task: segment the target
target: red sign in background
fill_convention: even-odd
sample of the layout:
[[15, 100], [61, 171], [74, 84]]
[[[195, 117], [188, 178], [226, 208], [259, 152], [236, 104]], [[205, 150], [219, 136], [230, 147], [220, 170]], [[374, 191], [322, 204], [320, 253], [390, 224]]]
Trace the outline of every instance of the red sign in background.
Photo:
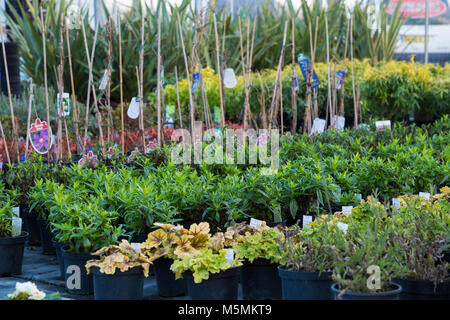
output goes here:
[[[416, 19], [421, 19], [425, 18], [425, 0], [403, 0], [401, 4], [400, 11], [403, 17], [408, 17]], [[443, 14], [447, 9], [445, 3], [441, 0], [429, 0], [429, 18], [436, 17]], [[400, 0], [391, 0], [386, 8], [386, 12], [391, 15], [393, 14], [397, 5]]]

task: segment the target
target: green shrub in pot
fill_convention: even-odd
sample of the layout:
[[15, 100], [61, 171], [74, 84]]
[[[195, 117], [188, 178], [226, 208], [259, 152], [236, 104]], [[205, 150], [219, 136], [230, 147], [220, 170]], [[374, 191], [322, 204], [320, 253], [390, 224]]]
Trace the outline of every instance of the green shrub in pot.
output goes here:
[[440, 189], [442, 193], [434, 196], [431, 201], [415, 196], [401, 196], [401, 207], [397, 209], [393, 221], [395, 228], [395, 235], [392, 239], [393, 244], [398, 247], [398, 253], [394, 263], [396, 281], [402, 285], [404, 289], [401, 297], [407, 299], [417, 299], [450, 298], [450, 263], [444, 259], [444, 249], [449, 246], [450, 222], [450, 191], [449, 187]]

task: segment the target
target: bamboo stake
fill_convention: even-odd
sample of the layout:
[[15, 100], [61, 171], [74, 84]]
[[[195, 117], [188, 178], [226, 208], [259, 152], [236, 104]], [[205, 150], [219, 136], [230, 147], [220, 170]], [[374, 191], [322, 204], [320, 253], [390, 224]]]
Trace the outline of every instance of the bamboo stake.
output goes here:
[[337, 108], [337, 97], [336, 78], [336, 62], [334, 63], [333, 76], [332, 86], [333, 96], [333, 108], [332, 110], [333, 118], [331, 118], [332, 127], [334, 128], [335, 126], [335, 116], [336, 116], [338, 111]]
[[11, 90], [10, 83], [8, 67], [4, 38], [3, 32], [0, 32], [1, 34], [2, 47], [4, 62], [4, 66], [6, 78], [8, 94], [9, 101], [11, 114], [12, 122], [13, 135], [14, 137], [12, 140], [12, 144], [14, 147], [15, 153], [16, 151], [17, 161], [21, 160], [20, 159], [19, 155], [18, 142], [18, 133], [15, 120], [14, 108], [13, 106]]
[[0, 119], [0, 129], [2, 137], [3, 143], [4, 143], [4, 147], [7, 158], [8, 164], [11, 164], [10, 156], [9, 153], [7, 143], [4, 132], [3, 127], [2, 121]]
[[350, 19], [350, 45], [351, 63], [352, 83], [353, 100], [354, 104], [354, 126], [356, 127], [358, 123], [357, 114], [357, 106], [355, 90], [354, 70], [353, 50], [353, 35], [352, 37], [353, 29], [353, 14]]
[[[309, 71], [308, 69], [307, 78], [307, 85], [306, 94], [305, 105], [304, 126], [304, 133], [308, 133], [309, 135], [311, 128], [311, 93], [312, 95], [311, 88], [312, 75], [314, 68], [313, 70], [313, 66], [311, 66], [311, 70]], [[313, 55], [312, 35], [311, 22], [309, 22], [310, 45], [311, 56], [311, 60]]]
[[242, 35], [241, 24], [241, 19], [239, 15], [239, 21], [238, 19], [239, 26], [240, 44], [241, 62], [242, 68], [242, 72], [244, 84], [245, 99], [244, 104], [244, 109], [243, 107], [244, 113], [244, 122], [243, 120], [244, 129], [247, 129], [246, 115], [246, 111], [247, 105], [246, 107], [248, 92], [247, 79], [246, 75], [244, 58], [243, 47]]
[[277, 71], [275, 83], [271, 106], [270, 108], [269, 119], [269, 125], [268, 129], [271, 130], [274, 119], [274, 117], [276, 117], [278, 110], [274, 110], [275, 106], [275, 104], [278, 105], [276, 102], [278, 99], [278, 94], [277, 92], [279, 88], [280, 84], [281, 72], [283, 61], [285, 50], [286, 42], [287, 28], [287, 24], [288, 22], [286, 20], [284, 28], [283, 40], [282, 49], [280, 54], [279, 63], [277, 69]]
[[[345, 84], [345, 80], [342, 81], [341, 89], [340, 106], [340, 111], [339, 109], [340, 116], [344, 116], [344, 104]], [[343, 69], [345, 73], [346, 71], [346, 67], [347, 51], [349, 32], [349, 21], [347, 21], [346, 41], [345, 45], [344, 56], [344, 65]]]
[[291, 99], [292, 107], [292, 120], [291, 133], [295, 135], [297, 128], [297, 95], [297, 89], [295, 86], [295, 79], [296, 81], [295, 72], [295, 21], [293, 17], [292, 21], [291, 40], [292, 48], [291, 52], [292, 58], [292, 95]]
[[[49, 103], [48, 90], [47, 69], [46, 48], [46, 39], [45, 35], [46, 33], [42, 6], [40, 9], [41, 24], [42, 32], [43, 58], [44, 68], [44, 83], [45, 91], [46, 109], [47, 123], [48, 127], [47, 131], [48, 137], [48, 143], [49, 149], [51, 144], [52, 138], [50, 122]], [[50, 161], [51, 157], [51, 156], [50, 152], [48, 152], [48, 158]]]
[[25, 160], [29, 159], [28, 158], [29, 140], [30, 139], [28, 129], [29, 131], [31, 118], [31, 113], [34, 96], [33, 89], [34, 91], [33, 80], [34, 79], [30, 78], [30, 82], [29, 101], [28, 113], [27, 122], [27, 128], [26, 126], [27, 132], [26, 141], [25, 156]]
[[[253, 61], [253, 54], [254, 44], [256, 25], [256, 21], [257, 17], [255, 16], [253, 23], [252, 36], [252, 40], [251, 45], [249, 62], [247, 70], [247, 74], [249, 87], [249, 95], [250, 97], [251, 85], [251, 72]], [[247, 111], [248, 117], [250, 124], [252, 121], [252, 117], [250, 105], [248, 100], [247, 104]], [[248, 99], [249, 101], [249, 96]]]
[[222, 127], [225, 127], [224, 105], [223, 92], [223, 85], [222, 72], [220, 64], [220, 63], [219, 40], [217, 28], [217, 24], [215, 12], [213, 15], [215, 32], [216, 46], [217, 67], [218, 80], [219, 90], [220, 105], [221, 115], [221, 123]]
[[331, 124], [333, 118], [332, 107], [331, 91], [330, 76], [331, 78], [330, 71], [330, 62], [329, 43], [328, 24], [328, 20], [326, 15], [325, 18], [325, 25], [326, 37], [327, 67], [327, 112], [326, 125], [328, 122], [328, 113], [330, 117], [330, 122]]
[[177, 66], [175, 66], [175, 72], [176, 86], [177, 104], [179, 116], [180, 126], [181, 129], [183, 129], [183, 125], [181, 109], [179, 93], [179, 86], [178, 79]]
[[[140, 74], [139, 78], [140, 82], [138, 84], [140, 88], [139, 93], [140, 114], [141, 132], [143, 152], [146, 155], [145, 140], [144, 114], [143, 109], [144, 105], [143, 100], [143, 76], [144, 54], [144, 47], [145, 43], [144, 34], [144, 30], [145, 24], [143, 8], [142, 7], [141, 28], [141, 44], [139, 60], [139, 72]], [[158, 27], [158, 64], [158, 83], [157, 92], [158, 122], [158, 145], [161, 145], [161, 132], [160, 97], [160, 42], [160, 12], [159, 10]]]
[[185, 61], [186, 75], [188, 83], [189, 96], [191, 125], [191, 135], [193, 138], [194, 134], [194, 106], [192, 97], [192, 93], [191, 86], [189, 69], [184, 42], [182, 32], [180, 20], [178, 13], [177, 12], [177, 17], [178, 27], [180, 38], [182, 45], [184, 60]]
[[124, 119], [124, 115], [123, 94], [123, 73], [122, 64], [123, 66], [122, 57], [122, 46], [121, 25], [121, 18], [119, 14], [118, 17], [118, 25], [119, 47], [119, 63], [120, 85], [120, 96], [121, 118], [121, 138], [122, 150], [122, 154], [125, 155], [125, 134]]
[[359, 126], [358, 125], [358, 115], [360, 108], [360, 83], [358, 80], [357, 85], [356, 100], [355, 117], [355, 127]]
[[92, 49], [91, 58], [89, 56], [89, 52], [84, 24], [83, 22], [82, 25], [82, 29], [86, 54], [88, 62], [89, 73], [87, 93], [86, 103], [85, 126], [83, 145], [82, 153], [85, 155], [88, 130], [89, 111], [90, 107], [91, 84], [93, 75], [92, 72], [92, 65], [91, 61], [92, 61], [94, 57], [97, 40], [98, 30], [98, 23], [96, 26], [94, 37], [94, 41]]
[[82, 149], [82, 145], [79, 130], [79, 117], [76, 99], [74, 81], [72, 64], [71, 51], [70, 41], [69, 34], [69, 28], [66, 27], [65, 30], [66, 31], [67, 47], [68, 53], [69, 67], [71, 83], [72, 93], [73, 115], [73, 120], [76, 138], [77, 149], [78, 151]]
[[64, 51], [63, 44], [64, 46], [63, 37], [63, 20], [61, 20], [60, 27], [60, 44], [59, 49], [60, 59], [60, 63], [58, 67], [57, 82], [58, 86], [59, 100], [59, 108], [56, 113], [57, 115], [57, 122], [58, 126], [57, 133], [58, 140], [57, 147], [57, 153], [56, 162], [62, 159], [63, 152], [62, 135], [62, 128], [63, 106], [63, 100], [62, 96], [63, 92], [63, 70], [64, 56], [63, 49]]
[[263, 129], [267, 129], [267, 119], [265, 101], [265, 86], [262, 79], [261, 75], [258, 71], [259, 82], [260, 80], [261, 91], [262, 99], [261, 104], [262, 116]]
[[114, 130], [113, 121], [111, 102], [111, 91], [112, 75], [111, 77], [112, 69], [112, 33], [112, 20], [110, 16], [109, 18], [108, 29], [108, 65], [107, 69], [108, 75], [108, 80], [106, 97], [107, 101], [107, 110], [108, 114], [107, 121], [108, 125], [107, 132], [107, 141], [110, 142], [114, 133], [113, 130]]
[[[312, 64], [311, 77], [314, 69], [316, 51], [317, 43], [318, 32], [319, 24], [319, 18], [317, 15], [316, 18], [315, 30], [314, 45], [314, 49], [312, 57]], [[314, 108], [314, 118], [318, 118], [318, 109], [317, 92], [317, 88], [313, 90]]]
[[[161, 9], [159, 12], [158, 18], [157, 51], [157, 106], [157, 113], [158, 129], [157, 136], [158, 144], [160, 147], [161, 143], [162, 134], [161, 129], [162, 131], [161, 124], [161, 40]], [[143, 67], [142, 65], [141, 68]], [[141, 76], [142, 78], [142, 73]]]

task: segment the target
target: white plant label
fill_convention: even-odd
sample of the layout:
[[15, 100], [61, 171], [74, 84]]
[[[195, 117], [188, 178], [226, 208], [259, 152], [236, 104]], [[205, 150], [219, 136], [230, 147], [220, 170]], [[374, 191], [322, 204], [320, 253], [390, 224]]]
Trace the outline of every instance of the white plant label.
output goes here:
[[137, 253], [141, 252], [141, 245], [140, 243], [132, 242], [130, 244], [133, 249], [137, 252], [139, 252]]
[[419, 192], [419, 197], [422, 197], [426, 199], [426, 200], [430, 200], [430, 193], [426, 192]]
[[342, 116], [335, 115], [334, 118], [334, 125], [335, 129], [339, 129], [340, 130], [344, 129], [345, 123], [345, 117], [340, 117]]
[[133, 97], [130, 103], [127, 113], [128, 117], [132, 119], [136, 119], [139, 117], [140, 111], [140, 105], [139, 100], [137, 97]]
[[392, 198], [392, 206], [395, 208], [399, 208], [400, 206], [400, 199], [398, 198]]
[[15, 237], [20, 235], [21, 234], [22, 226], [22, 220], [21, 218], [13, 217], [12, 220], [12, 224], [11, 222], [12, 228], [12, 236]]
[[256, 228], [260, 227], [261, 226], [263, 221], [261, 220], [256, 219], [252, 218], [251, 218], [250, 222], [250, 226]]
[[384, 120], [382, 121], [376, 121], [375, 123], [377, 132], [378, 131], [386, 130], [391, 130], [391, 121], [389, 120]]
[[354, 195], [356, 199], [360, 202], [362, 199], [362, 194], [358, 193], [355, 193]]
[[57, 94], [57, 109], [58, 109], [61, 116], [65, 117], [70, 115], [70, 97], [69, 93], [62, 92], [62, 104], [63, 104], [62, 109], [61, 111], [60, 104], [60, 97], [58, 92]]
[[310, 228], [312, 227], [308, 224], [313, 222], [313, 217], [309, 215], [303, 215], [303, 228]]
[[345, 233], [347, 233], [348, 226], [349, 225], [341, 222], [337, 222], [337, 227]]
[[99, 90], [101, 91], [105, 90], [107, 85], [109, 81], [109, 73], [108, 69], [106, 69], [103, 75], [101, 82], [99, 86]]
[[342, 206], [342, 211], [347, 214], [349, 215], [353, 213], [352, 212], [353, 206]]
[[228, 68], [224, 70], [224, 84], [226, 88], [233, 88], [236, 86], [237, 82], [234, 71], [232, 68]]
[[13, 215], [18, 218], [20, 217], [20, 207], [13, 207]]
[[323, 133], [325, 128], [326, 120], [318, 118], [315, 118], [313, 122], [313, 125], [311, 131], [311, 135]]
[[226, 252], [225, 256], [226, 260], [229, 264], [232, 264], [234, 259], [234, 250], [232, 249], [224, 249]]

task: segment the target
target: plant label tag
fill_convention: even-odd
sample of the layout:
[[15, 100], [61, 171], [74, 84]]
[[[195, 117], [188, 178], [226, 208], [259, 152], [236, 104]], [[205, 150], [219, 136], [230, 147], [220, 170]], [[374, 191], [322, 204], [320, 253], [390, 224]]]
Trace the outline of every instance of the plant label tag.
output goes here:
[[311, 228], [311, 226], [309, 224], [313, 222], [313, 217], [309, 215], [303, 215], [302, 224], [303, 228]]
[[361, 202], [362, 198], [362, 194], [358, 193], [355, 193], [354, 195], [357, 200], [357, 201]]
[[31, 144], [33, 148], [37, 153], [42, 154], [46, 154], [51, 148], [54, 140], [52, 132], [50, 127], [48, 126], [46, 121], [41, 121], [38, 117], [28, 130], [28, 135]]
[[422, 197], [426, 199], [426, 200], [430, 200], [430, 193], [426, 192], [419, 192], [419, 197]]
[[[302, 73], [305, 82], [308, 82], [311, 75], [312, 64], [308, 58], [302, 54], [298, 54], [298, 63]], [[312, 72], [312, 76], [311, 89], [315, 89], [315, 88], [319, 87], [320, 83], [316, 73], [314, 69]]]
[[378, 131], [387, 130], [391, 130], [391, 121], [389, 120], [384, 120], [382, 121], [376, 121], [375, 123], [377, 132]]
[[349, 225], [341, 222], [337, 222], [337, 227], [344, 232], [345, 235], [347, 232], [348, 226]]
[[392, 204], [393, 208], [399, 208], [400, 206], [400, 199], [398, 198], [392, 198]]
[[57, 95], [57, 108], [59, 111], [60, 116], [66, 117], [66, 116], [70, 115], [70, 97], [69, 93], [64, 93], [63, 91], [62, 96], [62, 102], [63, 106], [61, 111], [60, 104], [60, 99], [59, 92]]
[[110, 76], [109, 75], [109, 71], [110, 70], [106, 69], [103, 75], [101, 82], [99, 86], [99, 90], [101, 91], [105, 90], [107, 85], [109, 81]]
[[224, 70], [224, 83], [225, 87], [230, 89], [235, 87], [237, 84], [237, 82], [234, 71], [232, 68], [228, 68]]
[[226, 260], [229, 264], [232, 264], [234, 259], [234, 250], [232, 249], [224, 249], [226, 252], [225, 256]]
[[297, 73], [295, 73], [292, 78], [292, 85], [295, 91], [298, 91], [299, 85], [299, 78]]
[[12, 237], [15, 237], [20, 235], [21, 234], [22, 226], [22, 220], [21, 218], [13, 217], [12, 220], [12, 224], [11, 222], [12, 228]]
[[166, 123], [173, 125], [174, 124], [175, 114], [175, 105], [166, 105], [165, 115], [166, 121]]
[[137, 252], [140, 253], [141, 251], [141, 245], [140, 243], [132, 242], [130, 244], [133, 249]]
[[336, 74], [336, 89], [339, 90], [342, 88], [342, 84], [344, 81], [346, 73], [344, 70], [339, 70]]
[[18, 218], [20, 217], [20, 207], [13, 207], [13, 215]]
[[137, 97], [133, 97], [131, 101], [128, 109], [127, 112], [128, 117], [132, 119], [136, 119], [139, 117], [140, 111], [140, 107], [139, 98]]
[[192, 88], [191, 92], [194, 93], [198, 90], [199, 86], [200, 79], [200, 75], [199, 72], [197, 72], [193, 74], [193, 81]]
[[313, 135], [323, 133], [325, 128], [326, 122], [326, 120], [318, 118], [315, 118], [313, 124], [313, 125], [311, 129], [311, 134], [309, 135]]
[[351, 215], [352, 213], [353, 206], [342, 206], [342, 211], [346, 214]]
[[252, 218], [251, 217], [250, 224], [248, 224], [252, 227], [257, 228], [261, 226], [263, 221], [261, 220], [256, 219]]
[[336, 115], [335, 115], [333, 120], [334, 122], [334, 127], [339, 130], [340, 130], [344, 129], [345, 125], [345, 117], [340, 116]]

